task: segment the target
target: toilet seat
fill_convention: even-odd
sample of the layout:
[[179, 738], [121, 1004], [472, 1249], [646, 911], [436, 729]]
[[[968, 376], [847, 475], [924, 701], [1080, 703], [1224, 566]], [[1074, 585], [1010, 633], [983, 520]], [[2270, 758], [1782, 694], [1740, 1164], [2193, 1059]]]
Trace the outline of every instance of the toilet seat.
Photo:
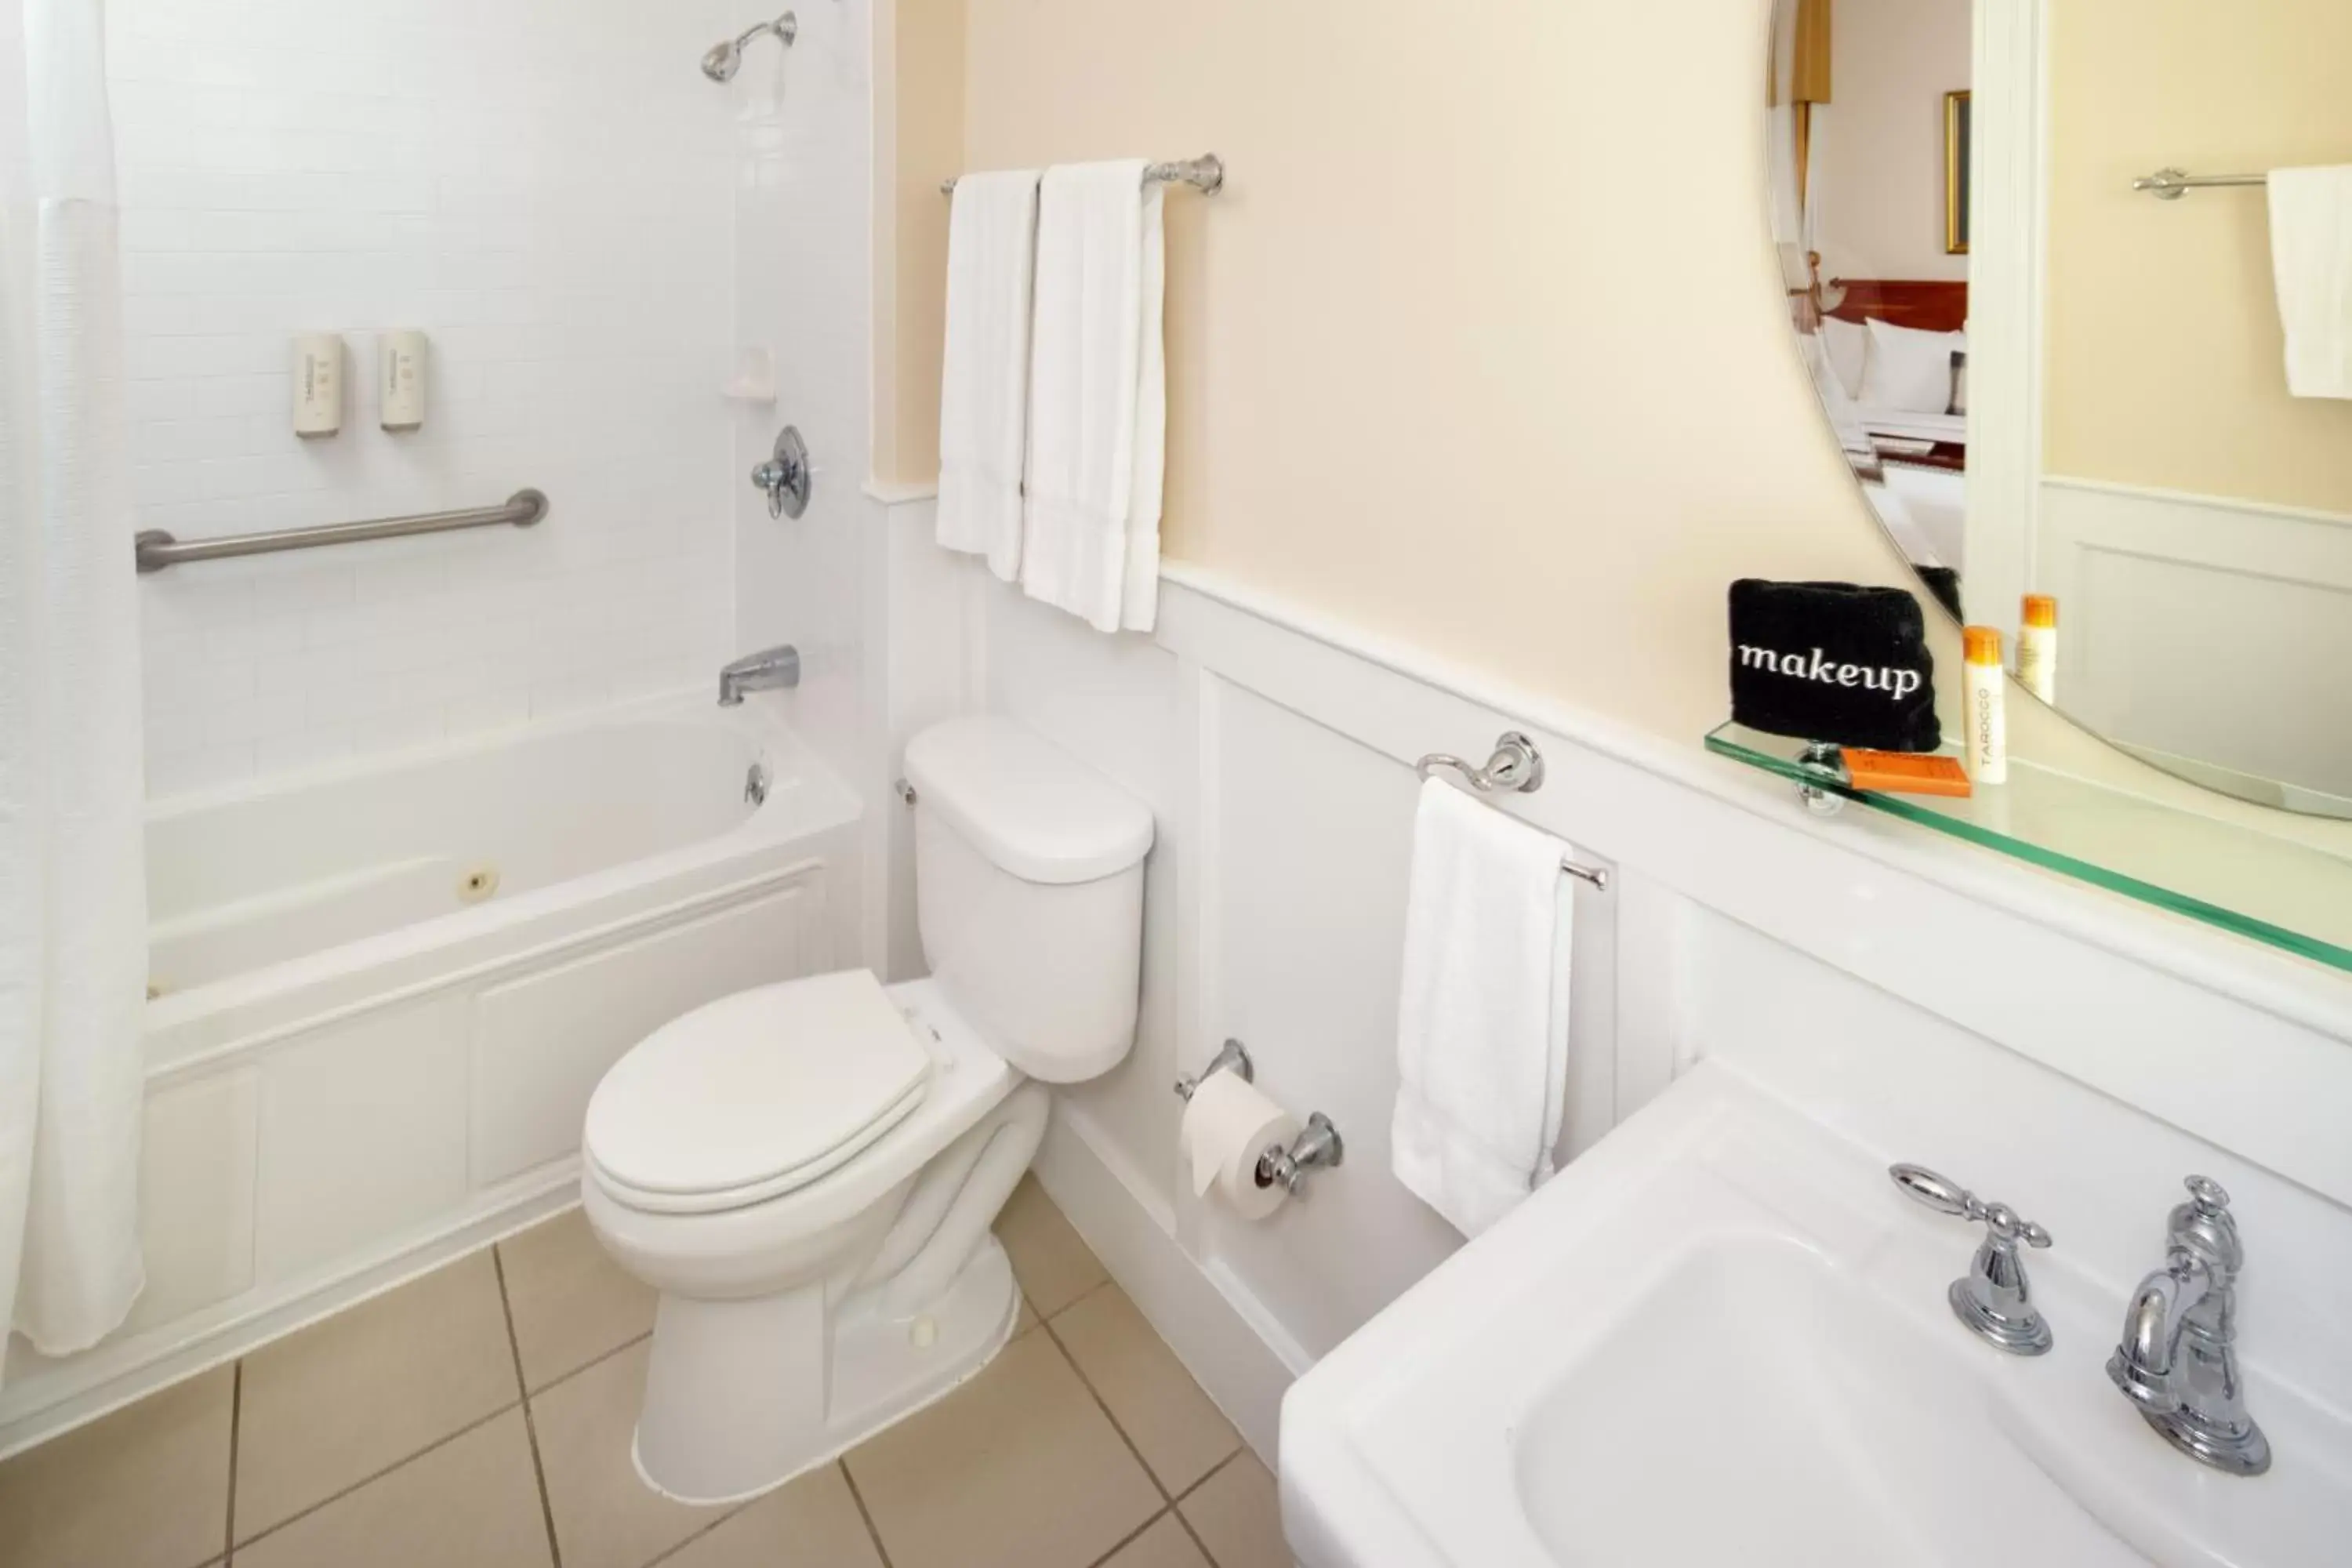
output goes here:
[[860, 969], [737, 992], [671, 1021], [625, 1055], [598, 1085], [584, 1119], [583, 1154], [597, 1181], [618, 1201], [645, 1213], [708, 1214], [761, 1203], [803, 1187], [856, 1158], [917, 1110], [930, 1087], [938, 1064], [873, 974]]

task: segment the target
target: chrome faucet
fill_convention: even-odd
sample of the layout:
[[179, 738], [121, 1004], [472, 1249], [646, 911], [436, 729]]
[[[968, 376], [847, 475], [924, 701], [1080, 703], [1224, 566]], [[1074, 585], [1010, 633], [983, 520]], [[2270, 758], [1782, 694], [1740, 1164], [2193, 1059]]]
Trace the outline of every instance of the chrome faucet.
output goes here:
[[2177, 1447], [2208, 1466], [2235, 1475], [2258, 1476], [2271, 1466], [2271, 1446], [2245, 1408], [2235, 1345], [2235, 1282], [2245, 1257], [2225, 1190], [2209, 1178], [2193, 1174], [2185, 1180], [2189, 1198], [2168, 1214], [2167, 1262], [2138, 1284], [2126, 1309], [2120, 1342], [2105, 1365], [2109, 1377], [2155, 1429]]
[[725, 706], [740, 705], [745, 692], [781, 688], [796, 688], [800, 679], [800, 657], [795, 646], [785, 644], [747, 655], [726, 665], [719, 673], [719, 705]]

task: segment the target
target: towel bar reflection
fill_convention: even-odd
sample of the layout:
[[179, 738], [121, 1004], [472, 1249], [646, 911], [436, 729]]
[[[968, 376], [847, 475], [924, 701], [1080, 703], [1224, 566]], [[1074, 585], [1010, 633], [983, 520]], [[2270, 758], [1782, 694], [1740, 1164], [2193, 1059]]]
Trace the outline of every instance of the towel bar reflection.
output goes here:
[[420, 534], [498, 526], [533, 527], [548, 514], [548, 498], [536, 489], [524, 489], [497, 506], [187, 541], [160, 530], [142, 531], [134, 537], [134, 561], [141, 574], [155, 573], [176, 564]]
[[[1437, 769], [1456, 771], [1476, 791], [1483, 794], [1504, 791], [1528, 794], [1540, 788], [1545, 777], [1545, 761], [1530, 738], [1521, 731], [1507, 731], [1497, 738], [1496, 748], [1483, 767], [1451, 753], [1433, 753], [1423, 756], [1415, 766], [1418, 776], [1426, 782]], [[1562, 858], [1560, 871], [1606, 892], [1610, 885], [1609, 870]]]
[[2133, 190], [2155, 195], [2159, 200], [2179, 201], [2189, 189], [2221, 187], [2265, 186], [2268, 183], [2267, 175], [2259, 174], [2191, 175], [2178, 168], [2169, 167], [2134, 180]]
[[[1210, 153], [1193, 159], [1147, 164], [1142, 177], [1147, 184], [1179, 184], [1192, 186], [1205, 195], [1214, 194], [1221, 189], [1224, 175], [1223, 164], [1217, 154]], [[943, 194], [951, 194], [957, 183], [955, 176], [941, 181], [940, 189]]]

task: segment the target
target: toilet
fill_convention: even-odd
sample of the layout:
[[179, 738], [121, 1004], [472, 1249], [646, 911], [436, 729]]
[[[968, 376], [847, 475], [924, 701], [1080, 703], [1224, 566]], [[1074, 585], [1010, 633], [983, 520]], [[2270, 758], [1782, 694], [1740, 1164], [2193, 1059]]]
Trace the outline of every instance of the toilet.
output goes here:
[[660, 1292], [635, 1451], [638, 1472], [656, 1490], [691, 1503], [731, 1501], [771, 1489], [939, 1398], [980, 1370], [1012, 1334], [1021, 1299], [991, 1225], [1034, 1156], [1047, 1123], [1050, 1084], [1086, 1081], [1117, 1066], [1133, 1045], [1139, 984], [1143, 868], [1154, 825], [1144, 805], [1041, 738], [1000, 717], [951, 720], [915, 737], [905, 756], [913, 793], [918, 923], [931, 977], [887, 987], [868, 970], [828, 973], [731, 994], [665, 1024], [615, 1062], [591, 1097], [583, 1131], [583, 1206], [595, 1235], [620, 1266]]

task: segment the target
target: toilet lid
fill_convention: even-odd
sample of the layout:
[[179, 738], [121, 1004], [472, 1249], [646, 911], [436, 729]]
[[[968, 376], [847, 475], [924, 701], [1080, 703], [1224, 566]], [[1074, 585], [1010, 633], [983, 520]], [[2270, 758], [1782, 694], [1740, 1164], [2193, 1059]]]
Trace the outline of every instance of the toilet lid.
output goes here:
[[765, 1199], [803, 1184], [844, 1163], [915, 1109], [929, 1084], [933, 1061], [870, 972], [856, 970], [741, 991], [686, 1014], [656, 1030], [621, 1058], [594, 1090], [586, 1116], [583, 1144], [592, 1162], [614, 1183], [667, 1211], [706, 1209]]

